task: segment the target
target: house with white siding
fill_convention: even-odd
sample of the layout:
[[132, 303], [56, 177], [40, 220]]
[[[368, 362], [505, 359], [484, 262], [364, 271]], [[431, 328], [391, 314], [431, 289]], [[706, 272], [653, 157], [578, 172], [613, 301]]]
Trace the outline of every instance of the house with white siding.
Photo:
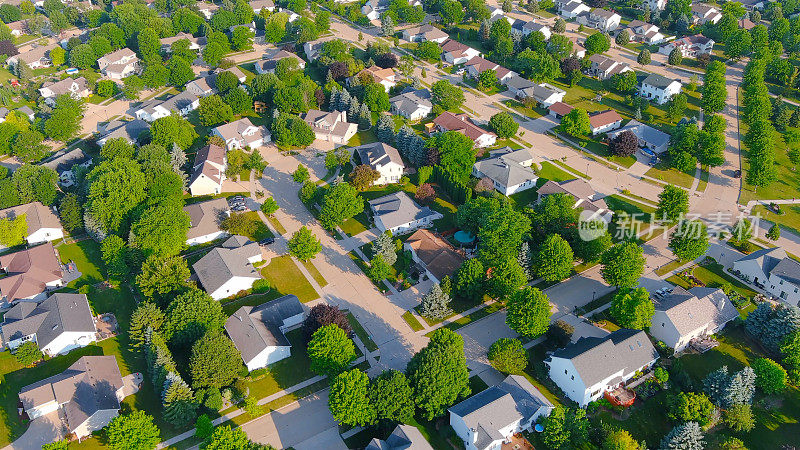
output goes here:
[[739, 278], [774, 296], [784, 302], [796, 306], [800, 305], [800, 263], [789, 257], [783, 248], [777, 247], [759, 250], [743, 257], [733, 263], [732, 269]]
[[671, 293], [659, 299], [654, 299], [655, 311], [651, 321], [650, 334], [656, 339], [664, 343], [678, 353], [687, 348], [693, 340], [707, 337], [717, 333], [723, 329], [725, 325], [739, 317], [739, 312], [722, 290], [717, 288], [697, 287], [688, 290], [676, 285]]

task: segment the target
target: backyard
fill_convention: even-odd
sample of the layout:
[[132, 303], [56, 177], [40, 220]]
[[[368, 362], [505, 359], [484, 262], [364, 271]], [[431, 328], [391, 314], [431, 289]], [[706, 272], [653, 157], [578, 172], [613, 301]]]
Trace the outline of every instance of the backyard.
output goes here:
[[316, 291], [299, 269], [290, 255], [284, 255], [279, 257], [273, 258], [268, 265], [261, 269], [261, 273], [264, 278], [269, 281], [271, 287], [282, 295], [292, 294], [296, 296], [303, 304], [319, 297]]

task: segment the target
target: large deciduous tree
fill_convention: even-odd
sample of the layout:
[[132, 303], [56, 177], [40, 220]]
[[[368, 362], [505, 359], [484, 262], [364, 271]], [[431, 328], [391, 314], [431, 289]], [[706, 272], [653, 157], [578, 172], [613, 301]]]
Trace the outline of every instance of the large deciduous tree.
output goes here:
[[527, 353], [518, 339], [508, 338], [501, 338], [491, 345], [487, 356], [493, 367], [499, 371], [506, 374], [522, 374], [528, 363], [527, 357]]
[[219, 388], [229, 385], [238, 378], [243, 365], [241, 355], [239, 351], [230, 339], [219, 331], [207, 333], [192, 346], [189, 364], [189, 370], [192, 381], [192, 385], [195, 389], [207, 387]]
[[364, 201], [359, 197], [356, 189], [348, 183], [344, 182], [335, 185], [327, 191], [323, 198], [319, 219], [320, 223], [327, 229], [331, 230], [340, 225], [346, 220], [363, 211], [364, 207]]
[[153, 421], [153, 417], [140, 410], [118, 416], [111, 421], [105, 429], [105, 434], [108, 440], [108, 445], [114, 450], [152, 450], [156, 448], [156, 444], [160, 441], [160, 431]]
[[304, 226], [293, 234], [287, 245], [291, 255], [302, 261], [309, 261], [315, 257], [321, 250], [321, 246], [320, 241], [309, 228]]
[[345, 331], [335, 324], [322, 326], [313, 333], [307, 349], [308, 355], [311, 362], [311, 370], [318, 374], [322, 374], [330, 376], [334, 376], [340, 373], [347, 368], [350, 363], [356, 356], [354, 344]]
[[403, 372], [395, 370], [389, 370], [383, 372], [371, 382], [368, 391], [370, 402], [376, 410], [378, 420], [391, 423], [399, 422], [402, 423], [409, 423], [413, 418], [415, 407], [413, 396], [413, 392], [406, 376]]
[[517, 291], [509, 297], [507, 305], [507, 313], [506, 322], [509, 326], [520, 334], [530, 338], [534, 338], [543, 334], [548, 330], [550, 314], [550, 306], [548, 296], [537, 288], [529, 287]]
[[452, 405], [459, 399], [468, 396], [471, 392], [462, 337], [451, 330], [444, 328], [435, 330], [427, 346], [413, 356], [407, 367], [407, 371], [410, 383], [414, 392], [414, 400], [422, 415], [427, 421], [446, 413], [448, 407]]
[[648, 292], [645, 288], [638, 288], [636, 289], [621, 289], [613, 298], [609, 312], [619, 326], [626, 328], [637, 329], [649, 328], [651, 324], [651, 319], [655, 311], [654, 305], [651, 299]]
[[642, 248], [635, 243], [631, 242], [622, 242], [611, 247], [602, 254], [601, 259], [601, 273], [603, 278], [608, 284], [622, 288], [629, 288], [638, 285], [638, 280], [644, 271], [645, 261]]
[[373, 424], [377, 417], [376, 409], [371, 403], [368, 393], [369, 379], [365, 373], [358, 369], [353, 369], [336, 375], [331, 384], [328, 402], [329, 408], [334, 419], [341, 424], [353, 426], [363, 426]]
[[552, 234], [546, 238], [539, 248], [537, 254], [535, 267], [537, 275], [547, 281], [561, 281], [567, 278], [571, 274], [574, 256], [571, 248], [567, 242], [558, 234]]

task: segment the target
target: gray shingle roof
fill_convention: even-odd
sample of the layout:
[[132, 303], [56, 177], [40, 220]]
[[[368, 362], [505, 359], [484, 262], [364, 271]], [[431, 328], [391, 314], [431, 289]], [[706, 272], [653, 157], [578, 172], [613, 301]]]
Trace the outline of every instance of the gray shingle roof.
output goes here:
[[800, 263], [788, 257], [779, 261], [770, 272], [770, 275], [775, 275], [793, 284], [800, 286]]
[[506, 187], [516, 186], [527, 181], [534, 181], [538, 178], [532, 169], [519, 164], [517, 154], [521, 152], [523, 159], [527, 154], [527, 159], [530, 159], [530, 152], [525, 149], [521, 149], [514, 152], [500, 155], [495, 157], [484, 159], [476, 162], [474, 167], [486, 176], [498, 183]]
[[665, 88], [676, 81], [659, 74], [650, 74], [644, 79], [643, 84], [647, 84], [661, 89]]
[[594, 337], [582, 337], [575, 343], [553, 353], [552, 357], [571, 360], [579, 374], [585, 386], [589, 387], [607, 378], [611, 375], [622, 370], [629, 372], [636, 370], [654, 360], [658, 358], [658, 354], [643, 330], [620, 329], [602, 338]]
[[407, 113], [409, 115], [417, 110], [420, 105], [424, 107], [432, 108], [432, 104], [430, 100], [432, 94], [426, 89], [415, 90], [412, 88], [406, 88], [400, 95], [390, 98], [390, 102], [397, 111]]
[[412, 425], [399, 424], [387, 438], [386, 440], [381, 440], [374, 437], [365, 450], [433, 450], [433, 448], [418, 429]]
[[671, 294], [660, 300], [655, 301], [655, 310], [664, 312], [682, 336], [710, 324], [715, 328], [732, 320], [739, 316], [738, 311], [721, 289], [696, 287], [688, 291], [677, 285]]
[[60, 173], [71, 169], [73, 165], [82, 163], [91, 159], [82, 149], [77, 148], [60, 155], [42, 164], [42, 166], [50, 168]]
[[405, 167], [402, 159], [397, 149], [382, 142], [376, 142], [352, 148], [359, 156], [362, 164], [370, 165], [374, 170], [379, 166], [383, 166], [391, 162], [395, 163], [403, 167]]
[[440, 214], [427, 207], [420, 207], [404, 192], [397, 192], [371, 200], [368, 202], [375, 216], [379, 217], [386, 228], [389, 229], [404, 225], [411, 222]]
[[212, 200], [191, 204], [184, 207], [184, 211], [189, 215], [191, 225], [187, 233], [187, 238], [190, 239], [215, 233], [220, 230], [219, 223], [229, 210], [228, 202], [223, 198], [219, 198]]
[[2, 326], [3, 337], [6, 342], [34, 334], [39, 348], [43, 348], [65, 332], [95, 332], [96, 330], [86, 295], [82, 294], [56, 293], [40, 303], [21, 302], [6, 312]]
[[286, 295], [277, 299], [267, 302], [255, 307], [249, 306], [243, 306], [226, 320], [224, 327], [237, 349], [241, 352], [243, 360], [247, 363], [268, 347], [279, 346], [289, 346], [290, 342], [280, 329], [283, 325], [285, 320], [304, 312], [304, 308], [297, 297], [293, 295]]
[[743, 261], [748, 261], [752, 260], [757, 262], [761, 266], [764, 273], [768, 274], [777, 266], [779, 262], [787, 257], [785, 250], [779, 247], [772, 248], [767, 248], [756, 251], [744, 256], [736, 261], [738, 262]]
[[254, 256], [256, 250], [260, 252], [259, 245], [248, 241], [247, 244], [234, 246], [232, 243], [237, 241], [237, 235], [224, 242], [222, 247], [215, 248], [205, 255], [192, 266], [201, 284], [207, 292], [212, 293], [218, 289], [226, 282], [236, 276], [256, 278], [260, 278], [259, 272], [247, 261], [248, 257]]

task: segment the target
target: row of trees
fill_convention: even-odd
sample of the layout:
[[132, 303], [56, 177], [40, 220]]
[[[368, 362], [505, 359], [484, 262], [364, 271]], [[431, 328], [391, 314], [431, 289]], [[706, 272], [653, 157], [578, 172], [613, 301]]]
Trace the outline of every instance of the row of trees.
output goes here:
[[770, 120], [772, 107], [767, 86], [764, 81], [766, 66], [765, 61], [761, 59], [751, 59], [744, 71], [742, 86], [742, 97], [743, 109], [742, 114], [749, 128], [744, 138], [744, 143], [748, 149], [748, 159], [750, 166], [745, 178], [748, 184], [758, 187], [766, 187], [777, 179], [775, 164], [775, 146], [776, 132]]

